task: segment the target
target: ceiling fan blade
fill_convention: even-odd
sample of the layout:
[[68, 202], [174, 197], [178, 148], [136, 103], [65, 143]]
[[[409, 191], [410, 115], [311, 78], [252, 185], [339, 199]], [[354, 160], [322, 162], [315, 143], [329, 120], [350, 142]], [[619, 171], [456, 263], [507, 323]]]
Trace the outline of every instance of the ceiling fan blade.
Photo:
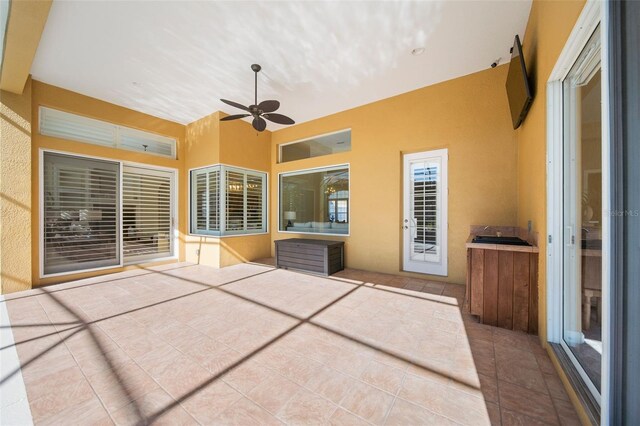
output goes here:
[[242, 105], [238, 103], [231, 101], [223, 99], [219, 99], [223, 102], [231, 106], [247, 111], [249, 111], [249, 108]]
[[264, 131], [266, 128], [266, 121], [260, 117], [255, 117], [252, 123], [252, 124], [255, 129], [260, 132]]
[[268, 113], [276, 111], [280, 106], [280, 102], [276, 100], [266, 100], [261, 102], [258, 106], [258, 109], [263, 111], [263, 113]]
[[268, 120], [273, 122], [275, 123], [287, 125], [295, 124], [294, 120], [284, 115], [275, 113], [270, 113], [268, 114], [263, 114], [262, 116]]
[[229, 121], [239, 119], [250, 116], [252, 114], [239, 114], [235, 115], [231, 115], [221, 118], [220, 121]]

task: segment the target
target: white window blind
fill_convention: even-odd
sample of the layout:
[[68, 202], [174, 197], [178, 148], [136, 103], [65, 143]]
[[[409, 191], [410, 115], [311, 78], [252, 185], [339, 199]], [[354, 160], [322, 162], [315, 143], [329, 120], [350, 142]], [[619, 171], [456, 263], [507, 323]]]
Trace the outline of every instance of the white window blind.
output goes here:
[[257, 172], [229, 166], [215, 166], [191, 171], [191, 233], [207, 235], [229, 235], [259, 233], [266, 232], [266, 173]]
[[431, 253], [436, 253], [438, 245], [437, 237], [438, 211], [437, 199], [438, 193], [439, 169], [439, 164], [435, 162], [430, 163], [417, 163], [412, 165], [413, 179], [413, 186], [411, 189], [411, 193], [413, 201], [413, 217], [415, 218], [417, 231], [414, 240], [416, 251], [422, 254]]
[[119, 265], [120, 261], [118, 212], [119, 208], [118, 190], [119, 186], [119, 163], [86, 159], [45, 152], [43, 171], [43, 211], [44, 215], [43, 246], [43, 265], [45, 274], [52, 274], [78, 270]]
[[72, 140], [85, 143], [140, 152], [176, 159], [176, 140], [174, 139], [102, 121], [45, 107], [39, 107], [39, 130], [42, 135]]
[[210, 168], [197, 170], [192, 172], [191, 181], [191, 218], [192, 233], [217, 235], [220, 231], [220, 171], [219, 167]]
[[256, 230], [260, 231], [263, 229], [264, 219], [263, 202], [264, 204], [264, 193], [263, 180], [262, 176], [247, 174], [246, 177], [246, 230]]
[[172, 252], [171, 242], [172, 224], [172, 173], [144, 168], [125, 166], [123, 170], [123, 217], [123, 250], [125, 261], [143, 260], [153, 258], [171, 256]]
[[244, 222], [245, 208], [245, 196], [244, 177], [243, 173], [235, 171], [226, 171], [226, 193], [225, 212], [226, 224], [225, 231], [242, 231], [245, 226]]

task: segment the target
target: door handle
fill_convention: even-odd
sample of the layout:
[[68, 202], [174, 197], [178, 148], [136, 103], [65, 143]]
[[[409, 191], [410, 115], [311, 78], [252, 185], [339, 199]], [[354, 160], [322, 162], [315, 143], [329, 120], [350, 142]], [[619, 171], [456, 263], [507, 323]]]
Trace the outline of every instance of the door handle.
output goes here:
[[565, 245], [569, 247], [575, 245], [575, 236], [573, 230], [573, 226], [566, 226], [565, 229]]

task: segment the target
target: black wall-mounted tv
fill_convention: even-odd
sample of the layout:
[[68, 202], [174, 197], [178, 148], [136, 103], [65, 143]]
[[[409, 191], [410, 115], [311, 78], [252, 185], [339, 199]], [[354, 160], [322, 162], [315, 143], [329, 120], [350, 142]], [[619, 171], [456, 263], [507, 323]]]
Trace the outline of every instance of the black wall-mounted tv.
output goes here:
[[511, 53], [511, 57], [506, 84], [509, 105], [514, 129], [516, 129], [520, 126], [527, 114], [531, 105], [533, 98], [526, 70], [524, 58], [522, 51], [522, 46], [518, 35], [516, 35]]

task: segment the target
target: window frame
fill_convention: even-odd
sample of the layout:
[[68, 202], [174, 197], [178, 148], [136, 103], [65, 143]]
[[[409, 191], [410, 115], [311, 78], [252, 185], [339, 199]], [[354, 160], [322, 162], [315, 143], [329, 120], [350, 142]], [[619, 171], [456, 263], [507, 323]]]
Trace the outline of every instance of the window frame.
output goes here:
[[[264, 235], [269, 233], [269, 172], [260, 170], [235, 166], [222, 163], [217, 163], [204, 166], [187, 169], [188, 214], [187, 215], [187, 235], [195, 237], [203, 237], [222, 238], [257, 235]], [[226, 171], [232, 171], [246, 174], [247, 172], [254, 175], [262, 175], [264, 180], [263, 183], [263, 197], [262, 201], [263, 221], [263, 229], [254, 232], [245, 230], [241, 231], [226, 231], [226, 215], [223, 210], [226, 203], [226, 191], [220, 191], [219, 199], [220, 215], [219, 219], [220, 223], [220, 231], [194, 232], [192, 225], [194, 224], [193, 215], [194, 201], [192, 184], [193, 182], [192, 176], [194, 171], [211, 169], [219, 167], [219, 187], [226, 186]], [[245, 216], [246, 218], [246, 205], [243, 206]]]
[[[277, 213], [278, 223], [276, 232], [286, 234], [309, 235], [313, 235], [337, 237], [351, 237], [351, 174], [350, 163], [341, 163], [332, 165], [322, 166], [304, 169], [299, 169], [278, 173], [277, 188]], [[313, 173], [317, 172], [344, 169], [345, 167], [348, 171], [349, 175], [349, 195], [347, 199], [348, 201], [348, 232], [345, 234], [330, 233], [310, 232], [288, 231], [280, 229], [281, 205], [281, 178], [283, 175], [290, 176]]]

